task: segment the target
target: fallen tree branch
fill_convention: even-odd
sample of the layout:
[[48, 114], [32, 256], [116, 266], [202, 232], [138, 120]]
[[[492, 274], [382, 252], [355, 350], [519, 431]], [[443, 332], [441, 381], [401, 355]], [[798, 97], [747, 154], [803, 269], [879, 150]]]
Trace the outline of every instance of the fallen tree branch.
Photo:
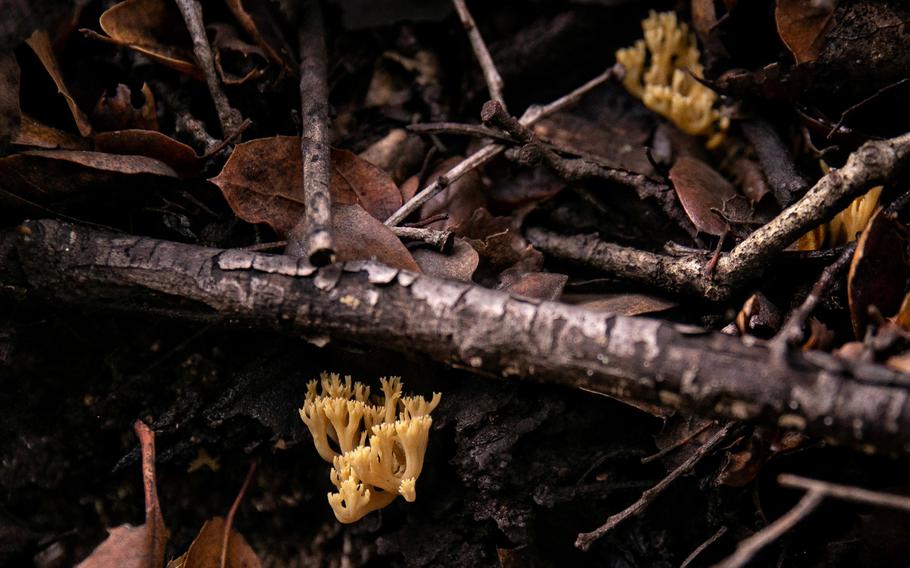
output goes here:
[[354, 262], [315, 269], [305, 259], [202, 247], [135, 236], [117, 235], [55, 221], [29, 221], [16, 232], [0, 233], [0, 292], [68, 303], [143, 311], [190, 320], [326, 336], [396, 351], [420, 353], [432, 359], [484, 375], [561, 384], [626, 400], [678, 409], [708, 417], [752, 421], [783, 427], [858, 447], [896, 453], [910, 453], [910, 377], [880, 365], [843, 361], [825, 353], [793, 353], [784, 365], [767, 365], [771, 355], [766, 343], [654, 320], [606, 314], [554, 302], [542, 302], [474, 285], [401, 271], [370, 262]]
[[807, 231], [832, 218], [855, 198], [874, 186], [888, 181], [898, 174], [910, 159], [910, 133], [892, 139], [869, 141], [851, 155], [842, 169], [833, 169], [816, 183], [801, 199], [751, 234], [727, 254], [721, 256], [714, 271], [710, 274], [705, 270], [707, 261], [701, 256], [677, 257], [634, 249], [600, 241], [593, 236], [565, 236], [541, 229], [529, 229], [527, 236], [532, 245], [555, 256], [579, 262], [633, 281], [655, 285], [671, 292], [696, 294], [714, 301], [723, 301], [746, 283], [760, 275], [769, 262]]
[[323, 17], [319, 0], [306, 0], [302, 3], [299, 29], [301, 117], [302, 124], [301, 141], [302, 176], [305, 214], [289, 232], [286, 253], [293, 256], [306, 256], [312, 264], [321, 267], [335, 261], [334, 239], [332, 229], [330, 183], [330, 155], [328, 127], [328, 97], [327, 58]]

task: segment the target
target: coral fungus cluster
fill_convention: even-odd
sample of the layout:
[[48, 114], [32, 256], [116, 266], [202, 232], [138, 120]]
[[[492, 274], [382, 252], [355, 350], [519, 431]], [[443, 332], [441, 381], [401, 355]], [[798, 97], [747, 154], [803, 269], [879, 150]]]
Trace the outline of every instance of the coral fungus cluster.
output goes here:
[[700, 83], [696, 78], [701, 78], [703, 71], [694, 34], [690, 33], [686, 24], [678, 22], [675, 12], [657, 13], [653, 11], [642, 23], [644, 38], [639, 40], [631, 47], [618, 50], [615, 58], [625, 68], [624, 85], [632, 94], [641, 99], [648, 108], [667, 118], [688, 134], [708, 136], [708, 147], [716, 147], [723, 139], [724, 131], [729, 127], [729, 120], [714, 107], [718, 97], [714, 91]]
[[371, 401], [369, 387], [345, 377], [343, 382], [337, 374], [322, 373], [318, 384], [315, 380], [309, 382], [305, 403], [300, 410], [300, 416], [311, 432], [316, 449], [322, 458], [334, 465], [329, 476], [338, 491], [328, 494], [328, 500], [338, 520], [344, 523], [354, 522], [371, 512], [387, 505], [400, 495], [410, 502], [416, 499], [416, 481], [421, 472], [432, 420], [429, 415], [441, 400], [441, 394], [435, 392], [429, 402], [420, 396], [402, 397], [400, 377], [381, 379], [382, 400]]

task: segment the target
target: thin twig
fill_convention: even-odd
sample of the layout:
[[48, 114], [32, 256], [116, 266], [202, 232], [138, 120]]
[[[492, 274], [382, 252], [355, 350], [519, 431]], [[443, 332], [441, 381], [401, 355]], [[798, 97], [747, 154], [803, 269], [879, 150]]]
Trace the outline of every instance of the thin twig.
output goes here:
[[413, 240], [422, 241], [430, 245], [434, 248], [443, 253], [450, 253], [454, 244], [454, 234], [450, 231], [416, 227], [393, 227], [392, 230], [398, 238]]
[[728, 532], [727, 526], [721, 526], [715, 533], [700, 545], [684, 560], [680, 566], [680, 568], [686, 568], [705, 550], [712, 545], [724, 535]]
[[791, 315], [771, 342], [772, 349], [786, 349], [800, 342], [803, 337], [803, 329], [809, 317], [825, 292], [831, 285], [839, 274], [845, 269], [852, 259], [856, 246], [856, 241], [853, 241], [843, 250], [835, 262], [826, 267], [817, 281], [801, 304]]
[[482, 69], [491, 99], [499, 101], [505, 108], [505, 103], [502, 94], [504, 83], [493, 61], [488, 49], [464, 0], [452, 0], [455, 8], [467, 34], [476, 58]]
[[496, 101], [491, 100], [484, 105], [481, 114], [482, 122], [497, 126], [523, 145], [518, 152], [518, 160], [527, 164], [533, 164], [542, 160], [558, 174], [565, 179], [572, 181], [593, 178], [599, 178], [633, 188], [643, 188], [644, 193], [656, 194], [670, 188], [665, 184], [656, 182], [643, 175], [618, 168], [610, 167], [591, 160], [586, 157], [571, 159], [563, 158], [552, 148], [539, 140], [532, 130], [513, 117]]
[[576, 548], [587, 551], [596, 540], [601, 538], [626, 519], [640, 514], [676, 479], [692, 469], [706, 456], [728, 437], [730, 433], [736, 426], [737, 422], [729, 422], [720, 428], [712, 437], [693, 452], [687, 459], [652, 488], [644, 491], [639, 499], [624, 510], [609, 517], [605, 523], [593, 531], [579, 534], [575, 543]]
[[824, 499], [824, 492], [816, 490], [811, 490], [788, 512], [759, 532], [739, 543], [734, 554], [713, 567], [716, 568], [741, 568], [751, 561], [760, 550], [775, 541], [801, 521], [818, 507]]
[[797, 488], [821, 493], [826, 497], [830, 497], [848, 501], [884, 507], [910, 511], [910, 497], [906, 496], [874, 491], [857, 487], [827, 482], [790, 474], [780, 474], [777, 479], [779, 484], [785, 487]]
[[241, 487], [225, 518], [221, 549], [220, 568], [226, 568], [227, 553], [229, 546], [229, 540], [231, 529], [235, 515], [252, 479], [258, 464], [258, 460], [253, 460], [250, 464], [247, 474]]
[[683, 438], [651, 455], [641, 458], [640, 462], [643, 464], [647, 464], [657, 460], [685, 445], [689, 443], [696, 437], [713, 425], [711, 421], [705, 421], [707, 422]]
[[231, 107], [229, 102], [221, 87], [220, 81], [215, 71], [211, 47], [208, 41], [203, 20], [202, 7], [198, 0], [176, 0], [193, 42], [193, 49], [197, 65], [201, 68], [218, 116], [222, 132], [222, 136], [226, 137], [231, 133], [236, 131], [242, 122], [242, 117], [239, 111]]
[[305, 215], [289, 233], [286, 253], [293, 256], [306, 256], [314, 266], [321, 266], [335, 262], [335, 253], [332, 229], [330, 183], [330, 150], [328, 140], [328, 97], [327, 58], [324, 25], [320, 0], [305, 0], [301, 8], [299, 32], [300, 52], [300, 71], [301, 117], [302, 123], [301, 146]]
[[442, 122], [436, 123], [420, 123], [408, 125], [407, 129], [412, 132], [420, 134], [451, 134], [476, 137], [481, 138], [489, 138], [503, 142], [514, 142], [510, 137], [497, 130], [480, 125], [462, 123]]
[[[507, 147], [500, 144], [491, 144], [480, 149], [438, 178], [431, 184], [419, 192], [387, 219], [384, 224], [391, 226], [399, 225], [411, 214], [453, 182], [474, 169], [484, 164], [502, 152]], [[561, 110], [573, 104], [582, 98], [587, 93], [611, 79], [620, 68], [615, 66], [608, 69], [596, 77], [564, 96], [544, 106], [533, 106], [528, 108], [523, 115], [520, 122], [525, 126], [530, 126], [543, 118]]]

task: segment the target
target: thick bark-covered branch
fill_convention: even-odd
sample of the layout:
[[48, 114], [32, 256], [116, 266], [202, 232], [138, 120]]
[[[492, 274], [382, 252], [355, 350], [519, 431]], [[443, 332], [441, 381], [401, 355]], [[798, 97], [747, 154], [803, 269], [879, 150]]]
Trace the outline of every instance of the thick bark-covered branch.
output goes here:
[[72, 303], [150, 307], [182, 318], [200, 318], [313, 335], [322, 335], [395, 350], [422, 353], [435, 360], [488, 375], [558, 383], [622, 399], [693, 411], [705, 416], [770, 423], [856, 446], [910, 454], [910, 377], [876, 365], [849, 363], [821, 353], [793, 354], [788, 361], [771, 364], [766, 344], [649, 319], [617, 316], [552, 302], [542, 302], [480, 287], [392, 269], [372, 262], [354, 262], [315, 269], [303, 259], [242, 251], [214, 249], [134, 236], [114, 235], [54, 221], [36, 221], [0, 238], [0, 283], [29, 290], [30, 295]]
[[728, 253], [720, 257], [714, 271], [706, 270], [709, 260], [702, 257], [675, 257], [647, 252], [598, 241], [592, 236], [566, 236], [540, 229], [529, 230], [527, 236], [533, 246], [556, 256], [576, 261], [632, 280], [656, 285], [670, 291], [698, 294], [712, 301], [724, 301], [735, 291], [761, 274], [770, 261], [809, 230], [831, 219], [854, 199], [872, 187], [893, 179], [910, 162], [910, 133], [892, 139], [869, 141], [852, 154], [843, 168], [833, 169], [816, 183], [801, 199], [751, 234]]

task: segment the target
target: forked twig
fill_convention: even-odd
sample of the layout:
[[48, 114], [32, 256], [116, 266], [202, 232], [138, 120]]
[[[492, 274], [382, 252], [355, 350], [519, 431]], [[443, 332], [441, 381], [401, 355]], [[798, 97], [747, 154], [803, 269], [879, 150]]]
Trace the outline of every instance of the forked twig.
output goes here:
[[593, 531], [579, 534], [575, 543], [576, 548], [587, 551], [592, 544], [628, 518], [641, 514], [674, 480], [693, 469], [699, 462], [727, 438], [733, 429], [737, 426], [737, 422], [729, 422], [717, 430], [712, 437], [699, 447], [686, 460], [670, 473], [655, 486], [643, 492], [640, 498], [634, 503], [622, 511], [609, 517], [605, 523]]
[[[484, 164], [505, 150], [506, 146], [499, 144], [491, 144], [478, 150], [438, 178], [432, 183], [419, 192], [393, 214], [385, 221], [385, 225], [394, 226], [400, 224], [411, 214], [453, 182], [474, 169]], [[575, 103], [592, 90], [614, 77], [614, 75], [621, 72], [621, 66], [613, 66], [581, 86], [546, 105], [529, 107], [521, 117], [520, 122], [523, 126], [530, 126], [543, 118], [561, 110]]]

